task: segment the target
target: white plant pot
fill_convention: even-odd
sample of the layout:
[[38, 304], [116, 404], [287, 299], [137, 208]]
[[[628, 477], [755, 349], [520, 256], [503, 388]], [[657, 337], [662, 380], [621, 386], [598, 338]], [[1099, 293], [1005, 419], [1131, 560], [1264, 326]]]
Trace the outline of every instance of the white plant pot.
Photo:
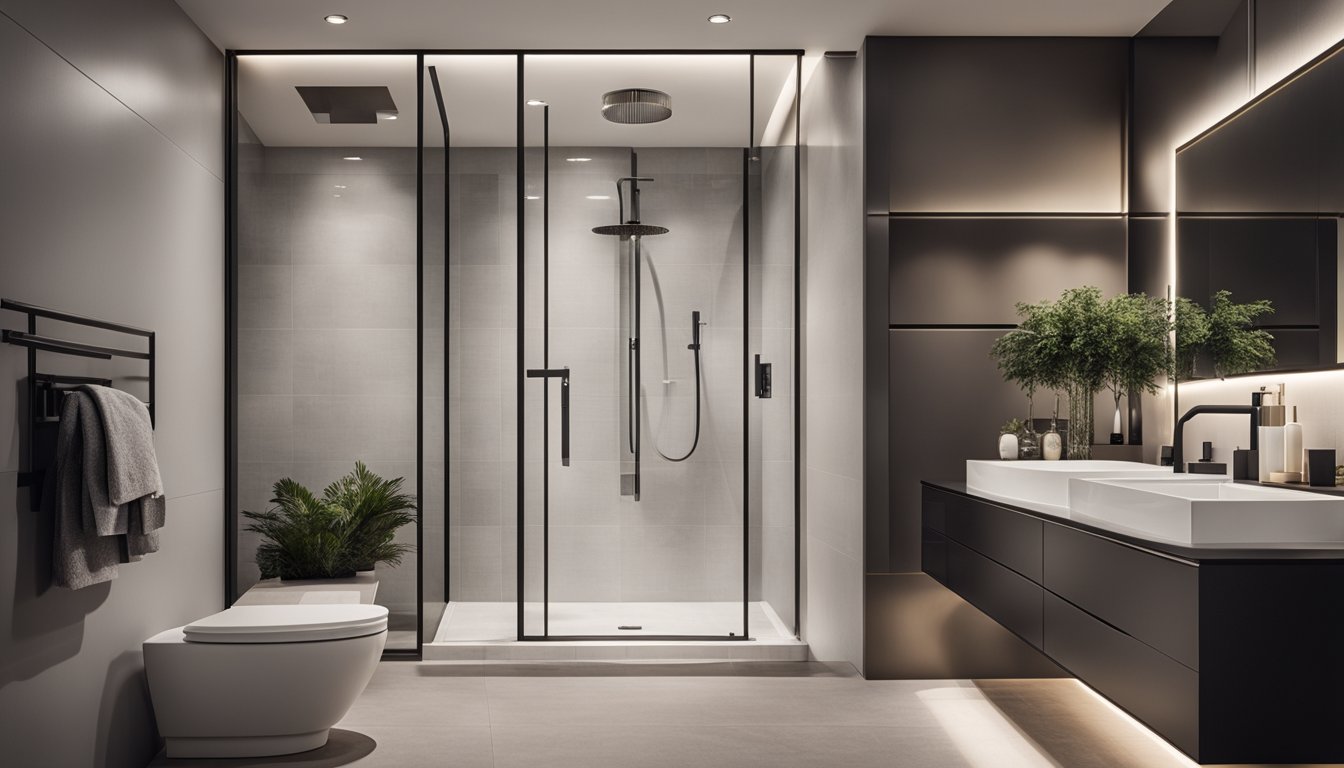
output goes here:
[[1019, 448], [1017, 435], [1009, 433], [1005, 433], [1000, 436], [999, 441], [999, 455], [1002, 460], [1017, 460], [1019, 457]]

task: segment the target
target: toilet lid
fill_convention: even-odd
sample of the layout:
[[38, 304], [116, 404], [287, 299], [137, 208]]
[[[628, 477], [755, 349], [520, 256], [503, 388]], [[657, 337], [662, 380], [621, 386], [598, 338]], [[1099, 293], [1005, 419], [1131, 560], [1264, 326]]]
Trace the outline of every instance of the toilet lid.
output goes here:
[[267, 605], [237, 606], [201, 619], [184, 627], [184, 639], [189, 642], [220, 643], [267, 643], [306, 642], [352, 638], [380, 633], [386, 630], [388, 611], [384, 606], [357, 604], [302, 604], [298, 605]]

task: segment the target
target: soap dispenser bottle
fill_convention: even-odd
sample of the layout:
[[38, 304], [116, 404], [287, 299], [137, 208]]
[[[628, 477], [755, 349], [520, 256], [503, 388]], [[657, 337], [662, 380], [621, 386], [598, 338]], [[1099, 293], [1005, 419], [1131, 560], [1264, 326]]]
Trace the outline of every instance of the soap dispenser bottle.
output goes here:
[[[1277, 396], [1272, 393], [1266, 393], [1263, 397], [1259, 412], [1258, 446], [1259, 466], [1259, 478], [1261, 482], [1275, 482], [1282, 481], [1285, 467], [1285, 437], [1286, 409], [1283, 403], [1282, 385]], [[1277, 473], [1277, 479], [1270, 476]]]
[[1062, 438], [1057, 428], [1058, 410], [1058, 395], [1056, 398], [1049, 431], [1042, 436], [1041, 443], [1042, 459], [1052, 461], [1061, 460], [1063, 445]]
[[1297, 420], [1297, 407], [1293, 406], [1291, 410], [1291, 420], [1284, 425], [1284, 446], [1285, 458], [1284, 471], [1287, 476], [1286, 482], [1303, 482], [1303, 449], [1302, 426]]

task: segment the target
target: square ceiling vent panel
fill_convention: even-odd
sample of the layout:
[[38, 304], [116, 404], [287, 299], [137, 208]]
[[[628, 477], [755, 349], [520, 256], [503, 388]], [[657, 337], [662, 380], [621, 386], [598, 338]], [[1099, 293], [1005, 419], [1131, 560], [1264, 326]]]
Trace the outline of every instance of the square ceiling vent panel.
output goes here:
[[381, 117], [397, 116], [398, 111], [387, 86], [295, 86], [298, 92], [316, 122], [326, 124], [376, 124]]

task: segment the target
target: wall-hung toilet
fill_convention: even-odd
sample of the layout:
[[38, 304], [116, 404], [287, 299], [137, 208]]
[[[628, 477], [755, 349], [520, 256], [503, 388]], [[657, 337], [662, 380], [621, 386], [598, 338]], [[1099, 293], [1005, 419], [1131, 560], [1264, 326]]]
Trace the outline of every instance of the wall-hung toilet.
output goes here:
[[143, 642], [144, 662], [158, 729], [166, 741], [167, 757], [254, 757], [295, 753], [325, 745], [329, 729], [344, 716], [370, 680], [380, 659], [387, 633], [387, 610], [384, 606], [353, 604], [237, 606], [185, 626], [163, 632]]

